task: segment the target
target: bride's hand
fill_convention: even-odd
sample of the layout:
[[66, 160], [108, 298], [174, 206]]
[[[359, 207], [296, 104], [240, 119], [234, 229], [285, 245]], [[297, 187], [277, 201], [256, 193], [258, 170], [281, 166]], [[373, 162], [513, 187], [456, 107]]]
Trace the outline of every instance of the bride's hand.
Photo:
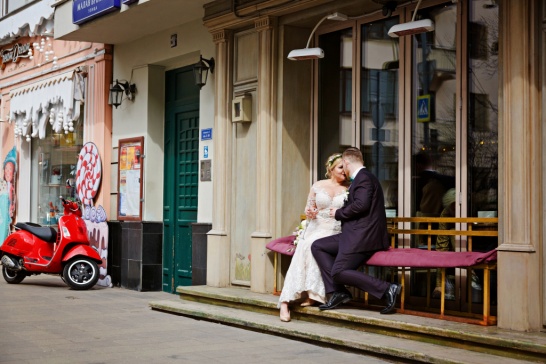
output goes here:
[[318, 209], [316, 208], [306, 208], [305, 213], [307, 218], [310, 219], [315, 219], [318, 213]]

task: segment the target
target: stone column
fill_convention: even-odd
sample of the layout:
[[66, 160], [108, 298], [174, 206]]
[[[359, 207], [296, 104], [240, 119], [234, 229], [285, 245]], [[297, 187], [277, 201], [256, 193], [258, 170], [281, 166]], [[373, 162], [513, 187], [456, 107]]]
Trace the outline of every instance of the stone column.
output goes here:
[[207, 285], [217, 287], [224, 287], [230, 285], [230, 259], [231, 255], [229, 230], [231, 202], [231, 138], [230, 103], [232, 98], [231, 85], [231, 74], [232, 42], [231, 32], [224, 30], [213, 33], [213, 40], [216, 45], [215, 70], [215, 109], [214, 132], [214, 156], [212, 169], [213, 191], [213, 203], [212, 230], [207, 233]]
[[540, 24], [539, 1], [535, 0], [502, 1], [500, 31], [502, 87], [500, 101], [502, 108], [499, 142], [499, 184], [500, 210], [498, 268], [498, 327], [522, 331], [538, 331], [542, 326], [541, 319], [541, 280], [540, 255], [542, 248], [542, 211], [543, 207], [542, 184], [542, 140], [540, 94], [541, 89], [539, 55]]
[[[88, 122], [88, 129], [86, 132], [87, 139], [83, 142], [91, 141], [96, 144], [99, 151], [101, 151], [102, 169], [101, 189], [94, 202], [96, 206], [102, 205], [105, 211], [110, 212], [110, 205], [111, 167], [112, 135], [112, 107], [108, 104], [109, 90], [113, 72], [112, 58], [112, 47], [106, 44], [103, 50], [98, 51], [99, 55], [94, 58], [94, 75], [93, 79], [94, 87], [94, 93], [87, 96], [87, 101], [89, 101], [88, 110], [92, 110], [92, 117]], [[116, 216], [108, 216], [109, 221], [118, 217]]]
[[276, 33], [277, 27], [276, 18], [268, 17], [263, 17], [255, 21], [255, 28], [259, 34], [258, 72], [257, 107], [257, 146], [256, 155], [257, 159], [256, 184], [256, 228], [251, 237], [251, 252], [252, 256], [251, 273], [251, 290], [255, 292], [273, 292], [273, 265], [265, 245], [271, 240], [274, 227], [275, 206], [276, 152], [276, 48]]

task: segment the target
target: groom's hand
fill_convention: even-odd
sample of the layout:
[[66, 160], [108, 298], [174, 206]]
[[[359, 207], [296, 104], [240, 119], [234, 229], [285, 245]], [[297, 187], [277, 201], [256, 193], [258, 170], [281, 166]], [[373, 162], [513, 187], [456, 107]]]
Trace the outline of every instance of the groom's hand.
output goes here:
[[330, 217], [334, 217], [335, 219], [335, 214], [337, 210], [337, 208], [331, 208], [329, 214]]

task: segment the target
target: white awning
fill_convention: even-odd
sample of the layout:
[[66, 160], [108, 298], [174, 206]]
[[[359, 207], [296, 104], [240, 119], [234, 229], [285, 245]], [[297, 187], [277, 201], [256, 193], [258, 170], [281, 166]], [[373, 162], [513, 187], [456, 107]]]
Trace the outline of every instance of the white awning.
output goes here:
[[33, 4], [33, 5], [12, 14], [9, 14], [0, 21], [0, 46], [13, 42], [17, 37], [40, 35], [46, 33], [51, 34], [53, 31], [54, 21], [53, 23], [54, 9], [52, 6], [53, 0], [43, 0]]
[[10, 122], [15, 122], [15, 136], [25, 136], [28, 140], [32, 137], [44, 138], [46, 134], [46, 127], [48, 120], [56, 133], [73, 131], [73, 122], [79, 118], [80, 105], [83, 101], [84, 80], [82, 74], [70, 71], [14, 89], [10, 90]]

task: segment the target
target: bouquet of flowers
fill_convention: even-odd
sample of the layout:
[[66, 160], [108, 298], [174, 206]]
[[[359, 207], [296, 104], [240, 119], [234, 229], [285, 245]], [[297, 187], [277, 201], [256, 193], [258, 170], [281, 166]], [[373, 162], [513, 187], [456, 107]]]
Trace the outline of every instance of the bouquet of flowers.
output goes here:
[[293, 244], [297, 246], [297, 245], [302, 238], [303, 238], [307, 225], [307, 220], [302, 220], [294, 232], [295, 233], [293, 233], [296, 237]]

